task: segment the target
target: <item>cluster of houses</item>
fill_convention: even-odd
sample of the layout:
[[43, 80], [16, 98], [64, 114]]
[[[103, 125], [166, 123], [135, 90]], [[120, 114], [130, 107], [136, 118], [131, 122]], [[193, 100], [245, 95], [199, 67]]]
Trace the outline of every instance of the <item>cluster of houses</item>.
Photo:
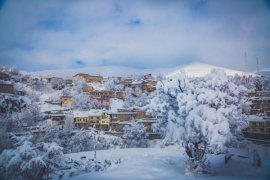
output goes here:
[[252, 140], [259, 143], [270, 143], [270, 91], [254, 91], [256, 92], [249, 93], [248, 96], [248, 101], [251, 102], [249, 116], [248, 115], [249, 126], [244, 132], [245, 136], [251, 140]]
[[16, 83], [16, 77], [11, 77], [7, 74], [2, 72], [0, 72], [0, 93], [10, 94], [17, 95], [24, 95], [24, 92], [14, 88], [14, 86], [11, 82], [11, 80], [15, 81]]

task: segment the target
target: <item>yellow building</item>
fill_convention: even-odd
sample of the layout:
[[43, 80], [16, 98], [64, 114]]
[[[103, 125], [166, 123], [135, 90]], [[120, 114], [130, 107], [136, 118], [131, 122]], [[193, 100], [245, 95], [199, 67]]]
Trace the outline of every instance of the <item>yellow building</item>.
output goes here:
[[100, 127], [105, 129], [109, 129], [110, 125], [110, 115], [104, 112], [103, 112], [101, 116], [100, 117], [99, 123]]
[[92, 110], [88, 111], [75, 111], [73, 112], [74, 116], [74, 123], [76, 127], [81, 128], [94, 127], [94, 126], [98, 129], [104, 130], [108, 130], [110, 125], [110, 116], [106, 113], [99, 110]]
[[254, 115], [250, 115], [248, 119], [249, 124], [248, 128], [244, 130], [244, 135], [248, 138], [262, 140], [270, 140], [270, 117], [261, 117]]

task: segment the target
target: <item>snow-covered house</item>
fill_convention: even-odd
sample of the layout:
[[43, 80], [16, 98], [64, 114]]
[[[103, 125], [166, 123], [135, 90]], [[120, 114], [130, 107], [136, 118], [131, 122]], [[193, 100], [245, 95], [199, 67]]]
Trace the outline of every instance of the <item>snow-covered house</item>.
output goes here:
[[270, 116], [270, 91], [254, 91], [256, 92], [249, 93], [248, 96], [248, 100], [252, 102], [251, 107], [250, 113], [251, 115], [262, 114], [267, 114], [265, 115]]
[[135, 122], [143, 124], [146, 129], [148, 133], [153, 133], [153, 129], [152, 125], [158, 123], [158, 119], [156, 118], [147, 118], [143, 119], [140, 119]]
[[250, 115], [248, 119], [249, 125], [249, 126], [244, 132], [244, 133], [247, 138], [261, 140], [270, 140], [270, 117], [263, 117], [255, 115]]
[[0, 80], [9, 81], [10, 79], [9, 75], [3, 72], [0, 72]]

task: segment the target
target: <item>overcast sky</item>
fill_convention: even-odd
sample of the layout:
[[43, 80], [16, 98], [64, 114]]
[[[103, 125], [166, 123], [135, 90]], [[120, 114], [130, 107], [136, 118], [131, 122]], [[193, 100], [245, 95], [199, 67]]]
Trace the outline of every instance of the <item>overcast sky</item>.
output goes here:
[[147, 1], [115, 0], [62, 0], [10, 0], [4, 1], [0, 0], [0, 65], [15, 66], [20, 69], [31, 71], [51, 69], [76, 68], [87, 66], [106, 66], [117, 65], [140, 68], [151, 68], [172, 67], [189, 63], [201, 62], [239, 70], [245, 69], [245, 51], [247, 54], [247, 65], [249, 70], [256, 70], [256, 58], [258, 58], [261, 69], [270, 67], [270, 0], [183, 0], [179, 1], [169, 0], [152, 0]]

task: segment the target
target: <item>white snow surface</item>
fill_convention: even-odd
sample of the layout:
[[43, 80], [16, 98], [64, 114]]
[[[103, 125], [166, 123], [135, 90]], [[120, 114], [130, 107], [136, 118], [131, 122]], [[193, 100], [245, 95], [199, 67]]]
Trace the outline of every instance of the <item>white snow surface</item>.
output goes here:
[[[255, 180], [266, 179], [270, 177], [269, 167], [270, 163], [270, 149], [267, 150], [267, 156], [265, 153], [261, 153], [262, 161], [262, 168], [254, 168], [252, 165], [252, 157], [246, 158], [238, 158], [239, 152], [238, 150], [228, 164], [224, 164], [224, 155], [209, 155], [206, 157], [210, 160], [213, 173], [213, 175], [195, 176], [189, 176], [185, 174], [185, 162], [187, 158], [183, 149], [178, 146], [169, 146], [171, 147], [159, 148], [161, 147], [147, 148], [114, 149], [97, 151], [97, 157], [98, 161], [102, 161], [106, 159], [113, 160], [118, 160], [119, 158], [123, 161], [120, 165], [112, 167], [102, 172], [92, 172], [72, 177], [66, 177], [67, 179], [82, 180], [90, 179], [119, 180], [135, 179], [138, 180], [142, 179], [155, 180], [159, 180], [168, 179], [172, 180], [187, 179], [189, 180], [194, 179], [204, 179], [223, 180], [232, 179], [241, 180], [253, 179]], [[94, 157], [94, 152], [81, 152], [77, 153], [67, 154], [66, 156], [81, 162], [80, 156], [86, 156], [86, 159]], [[245, 155], [249, 153], [244, 153]]]

